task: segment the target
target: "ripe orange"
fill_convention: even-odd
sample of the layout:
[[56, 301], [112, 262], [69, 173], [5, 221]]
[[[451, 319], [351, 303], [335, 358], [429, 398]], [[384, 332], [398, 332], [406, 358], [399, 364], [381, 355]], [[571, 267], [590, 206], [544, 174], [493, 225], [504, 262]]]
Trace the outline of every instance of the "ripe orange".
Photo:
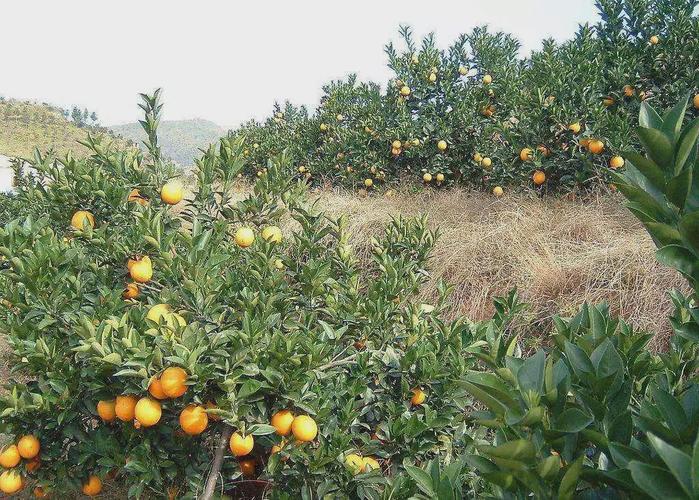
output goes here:
[[160, 379], [155, 376], [151, 378], [148, 388], [149, 393], [155, 398], [159, 400], [167, 399], [167, 395], [164, 393]]
[[24, 484], [22, 476], [18, 472], [14, 470], [8, 470], [0, 474], [0, 491], [8, 495], [12, 495], [20, 491]]
[[158, 423], [162, 415], [162, 408], [160, 403], [156, 400], [149, 397], [144, 397], [139, 400], [135, 407], [135, 418], [143, 427], [149, 427]]
[[501, 197], [504, 193], [503, 188], [499, 186], [497, 186], [493, 188], [493, 194], [497, 197]]
[[551, 153], [551, 151], [549, 148], [544, 145], [539, 145], [536, 150], [543, 154], [544, 157], [549, 157]]
[[140, 291], [137, 283], [128, 283], [122, 293], [122, 298], [126, 300], [129, 299], [134, 299], [138, 297], [140, 293]]
[[278, 435], [284, 436], [288, 436], [291, 432], [291, 428], [294, 418], [293, 413], [289, 410], [281, 410], [273, 415], [271, 419], [271, 425], [275, 428]]
[[186, 371], [180, 367], [170, 367], [165, 369], [160, 377], [160, 381], [162, 390], [165, 395], [170, 398], [176, 398], [182, 396], [187, 390], [186, 381], [188, 376]]
[[20, 438], [17, 444], [17, 448], [21, 457], [27, 459], [32, 459], [36, 457], [39, 453], [40, 449], [40, 442], [35, 436], [31, 435], [25, 435]]
[[409, 96], [411, 92], [411, 90], [407, 85], [403, 85], [400, 90], [400, 94], [405, 97]]
[[546, 176], [544, 172], [540, 170], [536, 170], [534, 173], [532, 178], [535, 185], [539, 186], [543, 184], [546, 180]]
[[568, 129], [575, 134], [577, 134], [580, 132], [581, 128], [581, 126], [579, 122], [576, 122], [569, 125]]
[[612, 157], [609, 162], [609, 166], [613, 169], [617, 169], [623, 167], [625, 162], [623, 157], [617, 155], [617, 156]]
[[696, 109], [699, 109], [699, 94], [696, 94], [693, 98], [693, 104]]
[[657, 45], [660, 41], [659, 37], [656, 35], [654, 35], [650, 37], [650, 44], [653, 45]]
[[479, 163], [481, 163], [483, 158], [481, 154], [479, 153], [475, 153], [473, 157], [473, 160]]
[[110, 422], [114, 421], [116, 417], [116, 413], [115, 408], [116, 404], [115, 400], [103, 400], [98, 402], [97, 407], [97, 412], [101, 419], [106, 422]]
[[605, 107], [609, 107], [615, 104], [615, 100], [611, 97], [607, 97], [603, 99], [603, 103]]
[[83, 230], [86, 225], [88, 225], [93, 229], [95, 225], [94, 215], [90, 212], [81, 210], [74, 213], [71, 219], [71, 227], [77, 230]]
[[236, 432], [231, 435], [229, 443], [230, 449], [234, 456], [239, 457], [244, 456], [250, 453], [254, 446], [254, 439], [251, 434], [243, 437], [240, 433]]
[[591, 140], [588, 146], [589, 151], [595, 155], [599, 154], [603, 151], [604, 147], [604, 143], [600, 140], [596, 139], [592, 140]]
[[87, 482], [83, 483], [82, 492], [86, 495], [91, 497], [99, 494], [102, 490], [102, 482], [99, 477], [95, 476], [96, 475], [92, 475], [88, 478]]
[[0, 466], [7, 469], [12, 468], [18, 465], [21, 460], [21, 457], [18, 449], [16, 445], [12, 444], [4, 448], [0, 454]]
[[208, 415], [203, 407], [196, 405], [188, 405], [181, 413], [179, 419], [180, 426], [185, 433], [189, 435], [197, 435], [202, 433], [208, 426]]
[[444, 151], [446, 150], [448, 146], [446, 141], [442, 140], [440, 140], [439, 142], [438, 140], [437, 146], [440, 151]]
[[242, 227], [237, 229], [234, 236], [235, 242], [238, 246], [242, 248], [246, 248], [252, 245], [254, 241], [255, 237], [254, 233], [252, 229], [248, 227]]
[[466, 67], [462, 66], [460, 66], [458, 70], [458, 71], [461, 76], [463, 76], [467, 75], [468, 71], [468, 70]]
[[413, 396], [412, 396], [410, 401], [413, 406], [417, 406], [423, 404], [426, 399], [426, 394], [423, 390], [419, 388], [416, 388], [412, 390]]
[[304, 442], [309, 442], [314, 440], [318, 432], [317, 424], [312, 418], [306, 415], [302, 415], [295, 417], [292, 423], [292, 432], [297, 441]]
[[255, 470], [256, 466], [255, 459], [247, 459], [239, 461], [239, 464], [243, 477], [250, 478], [255, 476]]
[[429, 173], [425, 173], [423, 176], [423, 181], [426, 183], [430, 183], [432, 180], [432, 175]]
[[635, 90], [633, 86], [629, 85], [625, 85], [623, 88], [623, 92], [626, 97], [631, 97], [635, 94]]
[[138, 283], [146, 283], [152, 278], [153, 272], [152, 264], [150, 259], [147, 255], [143, 257], [135, 259], [131, 259], [127, 265], [131, 278]]
[[323, 123], [321, 123], [319, 128], [321, 132], [325, 132], [329, 129], [328, 128], [327, 124]]
[[432, 83], [436, 82], [437, 78], [437, 76], [434, 72], [430, 73], [430, 74], [428, 78], [431, 83]]
[[178, 182], [174, 181], [170, 181], [164, 185], [161, 189], [161, 200], [165, 203], [171, 205], [175, 205], [179, 203], [183, 198], [183, 186]]
[[485, 85], [492, 83], [493, 79], [491, 75], [490, 74], [486, 74], [483, 78], [482, 80]]
[[117, 396], [115, 404], [115, 411], [116, 417], [125, 422], [134, 420], [135, 414], [135, 407], [138, 401], [136, 397], [132, 395], [121, 395]]
[[35, 498], [48, 498], [48, 494], [46, 490], [41, 486], [36, 486], [33, 490], [33, 494]]
[[436, 180], [438, 183], [442, 183], [445, 179], [445, 177], [443, 173], [438, 173], [436, 176]]
[[264, 240], [269, 241], [273, 243], [278, 243], [282, 241], [282, 233], [281, 229], [277, 226], [267, 226], [262, 230], [261, 235]]
[[488, 168], [489, 170], [492, 165], [492, 161], [491, 158], [487, 157], [483, 157], [481, 161], [481, 164], [483, 168], [487, 170]]
[[364, 465], [364, 460], [361, 455], [354, 453], [350, 453], [345, 458], [345, 466], [354, 475], [358, 474], [363, 471]]
[[373, 180], [369, 178], [368, 178], [364, 180], [364, 186], [367, 188], [371, 188], [373, 185]]
[[532, 159], [533, 151], [529, 148], [523, 148], [520, 152], [519, 156], [521, 161], [528, 161]]
[[395, 149], [399, 149], [402, 147], [402, 143], [401, 141], [396, 139], [397, 140], [392, 141], [392, 148]]
[[392, 148], [391, 152], [393, 156], [397, 156], [400, 155], [401, 151], [401, 149], [397, 148]]

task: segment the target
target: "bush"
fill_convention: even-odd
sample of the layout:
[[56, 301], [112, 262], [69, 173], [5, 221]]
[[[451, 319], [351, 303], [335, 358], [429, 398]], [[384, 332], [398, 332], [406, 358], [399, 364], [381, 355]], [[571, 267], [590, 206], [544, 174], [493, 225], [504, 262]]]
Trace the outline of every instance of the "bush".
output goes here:
[[692, 87], [696, 92], [699, 74], [693, 61], [699, 57], [699, 19], [693, 14], [696, 0], [654, 2], [623, 0], [597, 1], [601, 21], [593, 26], [582, 26], [572, 39], [561, 44], [546, 39], [541, 50], [524, 59], [518, 59], [519, 44], [512, 36], [480, 27], [456, 40], [445, 52], [438, 49], [431, 34], [418, 46], [407, 27], [399, 31], [405, 47], [402, 51], [390, 44], [385, 48], [393, 75], [384, 92], [377, 83], [359, 83], [354, 75], [324, 86], [319, 108], [313, 114], [289, 104], [274, 106], [273, 115], [261, 123], [250, 121], [231, 134], [245, 140], [245, 172], [253, 176], [262, 171], [268, 158], [287, 149], [291, 161], [286, 174], [355, 187], [372, 188], [404, 178], [440, 187], [456, 183], [489, 190], [496, 186], [531, 186], [533, 174], [541, 171], [534, 183], [539, 189], [584, 188], [608, 180], [610, 170], [621, 166], [620, 151], [637, 146], [631, 124], [644, 99], [667, 106]]
[[[435, 235], [421, 219], [393, 219], [380, 240], [372, 240], [372, 263], [361, 269], [346, 236], [344, 219], [330, 220], [305, 201], [305, 184], [284, 175], [290, 160], [284, 153], [269, 160], [252, 193], [240, 201], [231, 196], [233, 184], [245, 166], [244, 143], [228, 136], [198, 159], [194, 189], [186, 198], [158, 147], [156, 127], [161, 107], [158, 93], [143, 97], [148, 153], [106, 147], [91, 136], [86, 142], [93, 155], [81, 160], [36, 157], [35, 174], [20, 185], [17, 200], [29, 216], [13, 219], [0, 230], [0, 254], [4, 256], [1, 329], [7, 338], [15, 377], [0, 401], [0, 432], [10, 435], [19, 448], [7, 447], [0, 454], [0, 489], [9, 494], [29, 481], [39, 494], [99, 493], [104, 478], [128, 486], [128, 496], [209, 498], [216, 490], [239, 496], [266, 493], [273, 498], [451, 498], [696, 497], [699, 414], [697, 376], [697, 297], [672, 294], [677, 310], [671, 321], [676, 332], [669, 352], [655, 356], [646, 349], [651, 336], [611, 317], [605, 305], [586, 305], [571, 319], [557, 318], [551, 347], [524, 355], [516, 319], [525, 307], [515, 292], [496, 300], [494, 318], [474, 324], [463, 317], [447, 323], [440, 317], [451, 288], [442, 282], [436, 304], [421, 304], [414, 299], [424, 279]], [[659, 258], [681, 270], [696, 286], [696, 182], [698, 119], [681, 131], [685, 101], [663, 116], [642, 105], [640, 135], [649, 157], [625, 153], [631, 164], [617, 184], [660, 245]]]

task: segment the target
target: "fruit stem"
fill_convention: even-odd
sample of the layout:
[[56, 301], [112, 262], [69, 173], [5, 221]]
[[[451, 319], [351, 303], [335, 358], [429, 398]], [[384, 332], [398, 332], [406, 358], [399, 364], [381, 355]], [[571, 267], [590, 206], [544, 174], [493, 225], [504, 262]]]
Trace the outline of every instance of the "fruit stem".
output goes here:
[[330, 362], [315, 369], [317, 370], [326, 370], [335, 367], [354, 363], [357, 357], [357, 354], [354, 354], [342, 359]]
[[214, 493], [222, 465], [224, 455], [228, 445], [232, 431], [232, 427], [228, 425], [225, 425], [220, 438], [214, 457], [211, 470], [208, 477], [203, 495], [201, 497], [202, 500], [210, 500]]

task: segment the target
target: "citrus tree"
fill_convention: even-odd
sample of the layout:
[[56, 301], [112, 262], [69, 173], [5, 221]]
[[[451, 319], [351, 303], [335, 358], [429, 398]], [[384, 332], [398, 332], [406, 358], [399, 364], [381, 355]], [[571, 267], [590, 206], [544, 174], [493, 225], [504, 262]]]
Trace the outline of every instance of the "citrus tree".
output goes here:
[[[399, 33], [403, 46], [387, 45], [386, 52], [393, 77], [383, 85], [358, 82], [355, 75], [324, 86], [319, 108], [312, 114], [287, 104], [284, 110], [275, 105], [274, 114], [263, 123], [249, 122], [231, 134], [244, 140], [247, 152], [244, 171], [251, 176], [262, 172], [268, 156], [287, 149], [290, 161], [289, 172], [318, 183], [331, 182], [368, 190], [405, 179], [440, 188], [455, 183], [502, 193], [505, 186], [531, 186], [540, 190], [586, 188], [609, 180], [611, 171], [624, 167], [623, 150], [639, 146], [632, 129], [640, 104], [648, 99], [666, 107], [688, 90], [699, 91], [699, 74], [694, 62], [699, 56], [699, 20], [695, 13], [697, 0], [601, 0], [596, 3], [601, 19], [596, 25], [583, 25], [571, 39], [562, 43], [544, 39], [543, 48], [520, 60], [518, 41], [510, 35], [480, 27], [460, 37], [444, 51], [438, 48], [433, 33], [416, 43], [409, 28], [402, 26]], [[695, 116], [699, 109], [699, 93], [690, 107]]]

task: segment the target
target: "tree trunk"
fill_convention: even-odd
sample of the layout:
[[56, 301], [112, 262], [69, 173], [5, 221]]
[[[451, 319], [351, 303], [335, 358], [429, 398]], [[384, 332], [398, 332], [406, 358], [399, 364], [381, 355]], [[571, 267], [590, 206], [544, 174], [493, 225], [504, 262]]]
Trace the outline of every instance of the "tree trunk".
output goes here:
[[232, 433], [232, 428], [226, 424], [222, 432], [218, 446], [215, 453], [211, 471], [208, 477], [203, 495], [199, 498], [203, 500], [211, 500], [212, 497], [216, 488], [222, 465], [224, 455], [228, 446], [229, 440]]

